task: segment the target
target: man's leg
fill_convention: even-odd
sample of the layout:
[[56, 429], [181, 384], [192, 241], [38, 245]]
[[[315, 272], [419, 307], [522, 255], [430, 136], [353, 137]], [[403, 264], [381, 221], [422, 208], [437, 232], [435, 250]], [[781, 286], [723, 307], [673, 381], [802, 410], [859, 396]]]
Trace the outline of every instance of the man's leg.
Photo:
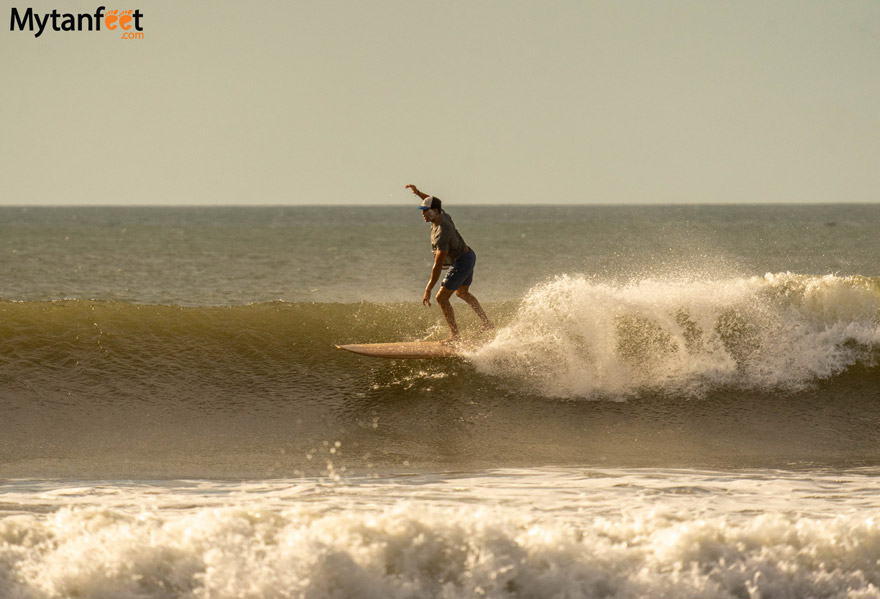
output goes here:
[[446, 341], [455, 341], [458, 337], [458, 330], [453, 309], [450, 300], [451, 295], [453, 291], [442, 286], [435, 297], [450, 328], [451, 335]]
[[474, 295], [469, 292], [469, 286], [461, 286], [455, 293], [460, 298], [470, 305], [483, 322], [482, 330], [488, 330], [495, 327], [486, 314], [478, 300]]

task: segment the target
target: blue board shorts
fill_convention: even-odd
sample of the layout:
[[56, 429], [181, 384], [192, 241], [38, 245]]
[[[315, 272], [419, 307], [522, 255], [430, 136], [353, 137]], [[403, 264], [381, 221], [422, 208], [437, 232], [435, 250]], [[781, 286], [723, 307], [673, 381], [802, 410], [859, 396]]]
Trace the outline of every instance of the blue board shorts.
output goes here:
[[462, 286], [469, 287], [473, 280], [473, 275], [476, 259], [475, 253], [471, 248], [464, 254], [456, 259], [442, 282], [442, 287], [454, 291], [458, 290]]

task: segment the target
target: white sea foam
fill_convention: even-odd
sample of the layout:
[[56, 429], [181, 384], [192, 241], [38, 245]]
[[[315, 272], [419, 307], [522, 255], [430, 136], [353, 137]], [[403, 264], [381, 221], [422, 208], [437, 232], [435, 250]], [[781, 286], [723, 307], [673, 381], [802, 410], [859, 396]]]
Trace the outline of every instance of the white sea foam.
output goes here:
[[643, 279], [624, 284], [612, 284], [577, 276], [562, 276], [532, 289], [525, 297], [516, 316], [496, 337], [469, 357], [480, 371], [506, 378], [539, 393], [555, 396], [623, 395], [646, 387], [699, 393], [708, 386], [771, 387], [798, 388], [818, 379], [836, 375], [858, 362], [871, 363], [874, 359], [874, 347], [880, 344], [880, 282], [867, 277], [811, 276], [781, 273], [757, 277], [717, 280], [669, 280]]
[[497, 472], [465, 477], [422, 477], [329, 484], [301, 481], [279, 481], [237, 485], [204, 483], [196, 487], [102, 484], [101, 488], [8, 490], [3, 499], [18, 502], [19, 513], [0, 518], [0, 594], [4, 599], [88, 597], [94, 599], [195, 597], [200, 598], [459, 598], [718, 597], [880, 597], [880, 520], [876, 519], [880, 490], [873, 475], [674, 472], [583, 472], [550, 470]]

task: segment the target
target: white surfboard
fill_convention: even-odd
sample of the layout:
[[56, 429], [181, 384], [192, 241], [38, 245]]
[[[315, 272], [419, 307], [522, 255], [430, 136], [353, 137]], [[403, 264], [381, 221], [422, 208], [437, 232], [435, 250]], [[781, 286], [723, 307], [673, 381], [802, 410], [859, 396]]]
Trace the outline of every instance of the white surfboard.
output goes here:
[[337, 348], [366, 356], [396, 359], [423, 359], [456, 357], [461, 355], [461, 346], [430, 341], [414, 342], [381, 343], [336, 345]]

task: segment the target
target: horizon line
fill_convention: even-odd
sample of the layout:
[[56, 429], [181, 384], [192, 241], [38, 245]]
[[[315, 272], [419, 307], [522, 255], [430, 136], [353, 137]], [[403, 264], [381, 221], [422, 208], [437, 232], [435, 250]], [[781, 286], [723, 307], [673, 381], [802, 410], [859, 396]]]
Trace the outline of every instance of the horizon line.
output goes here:
[[[301, 203], [293, 204], [271, 203], [261, 204], [227, 203], [210, 204], [192, 203], [168, 204], [157, 203], [129, 204], [95, 204], [81, 203], [63, 204], [57, 203], [35, 204], [0, 204], [0, 208], [177, 208], [294, 208], [298, 207], [309, 208], [369, 208], [404, 207], [409, 204], [395, 203]], [[531, 207], [634, 207], [700, 207], [717, 206], [721, 207], [744, 206], [778, 206], [782, 207], [811, 206], [880, 206], [880, 202], [853, 202], [840, 201], [836, 202], [713, 202], [709, 203], [689, 202], [657, 203], [512, 203], [505, 204], [487, 203], [456, 203], [454, 207], [477, 207], [500, 208]]]

